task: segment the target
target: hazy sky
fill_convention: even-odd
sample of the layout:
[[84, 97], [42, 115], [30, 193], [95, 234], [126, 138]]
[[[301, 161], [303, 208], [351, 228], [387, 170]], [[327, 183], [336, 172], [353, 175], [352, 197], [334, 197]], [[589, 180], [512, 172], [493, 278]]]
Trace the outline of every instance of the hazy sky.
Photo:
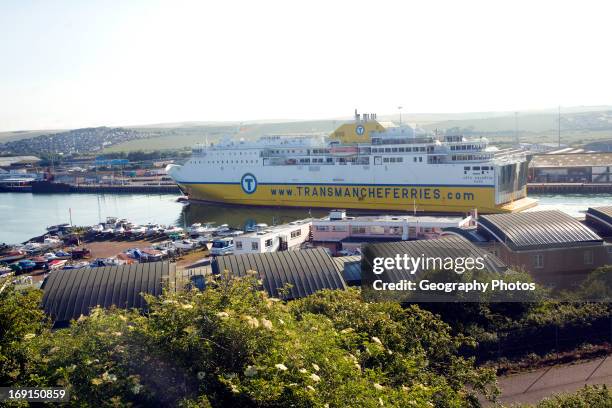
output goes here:
[[106, 125], [123, 125], [196, 120], [243, 120], [273, 118], [321, 118], [351, 115], [354, 107], [366, 112], [393, 113], [400, 104], [406, 112], [449, 112], [509, 110], [612, 103], [612, 3], [584, 1], [380, 1], [295, 1], [119, 1], [52, 1], [0, 0], [0, 130], [59, 128]]

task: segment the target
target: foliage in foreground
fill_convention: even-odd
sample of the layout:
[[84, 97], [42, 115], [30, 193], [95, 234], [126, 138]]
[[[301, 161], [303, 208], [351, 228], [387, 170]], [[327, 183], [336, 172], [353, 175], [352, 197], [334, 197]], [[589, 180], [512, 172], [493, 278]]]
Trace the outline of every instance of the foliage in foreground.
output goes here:
[[164, 295], [160, 298], [148, 298], [150, 309], [146, 316], [133, 311], [95, 309], [89, 318], [81, 318], [66, 329], [51, 331], [38, 311], [39, 294], [32, 292], [18, 293], [7, 289], [0, 297], [0, 321], [4, 322], [0, 340], [2, 355], [0, 374], [5, 384], [27, 386], [63, 386], [69, 388], [76, 406], [136, 405], [311, 407], [316, 406], [415, 406], [466, 407], [479, 405], [469, 389], [494, 394], [492, 370], [476, 369], [472, 361], [458, 356], [458, 349], [472, 342], [469, 338], [451, 335], [449, 326], [430, 313], [415, 306], [403, 309], [396, 303], [365, 303], [357, 291], [324, 291], [303, 299], [287, 303], [270, 298], [256, 289], [259, 283], [253, 278], [237, 280], [221, 278], [210, 284], [206, 291]]
[[604, 385], [600, 386], [587, 386], [572, 394], [560, 394], [542, 401], [535, 406], [537, 408], [608, 408], [612, 406], [612, 392]]

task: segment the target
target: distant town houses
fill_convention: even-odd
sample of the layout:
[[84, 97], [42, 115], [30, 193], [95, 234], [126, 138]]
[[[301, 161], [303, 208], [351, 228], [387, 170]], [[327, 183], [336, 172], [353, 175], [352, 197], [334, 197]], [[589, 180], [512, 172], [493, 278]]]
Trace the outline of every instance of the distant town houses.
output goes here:
[[5, 155], [21, 155], [32, 154], [36, 155], [53, 153], [58, 154], [85, 153], [99, 151], [106, 147], [132, 140], [148, 138], [156, 135], [152, 132], [138, 131], [132, 129], [120, 128], [97, 127], [95, 128], [84, 128], [44, 135], [26, 139], [11, 141], [0, 145], [0, 154]]

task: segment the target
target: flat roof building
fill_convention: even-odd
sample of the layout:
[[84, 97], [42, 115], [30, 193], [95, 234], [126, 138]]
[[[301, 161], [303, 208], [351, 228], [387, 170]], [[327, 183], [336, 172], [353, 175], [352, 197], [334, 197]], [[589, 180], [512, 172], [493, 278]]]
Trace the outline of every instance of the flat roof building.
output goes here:
[[607, 153], [599, 152], [596, 153], [543, 154], [534, 155], [529, 165], [529, 181], [535, 183], [612, 183], [612, 153]]
[[41, 159], [37, 157], [33, 156], [8, 156], [6, 157], [0, 157], [0, 168], [11, 168], [20, 167], [28, 165], [32, 165], [41, 161]]
[[312, 240], [314, 245], [324, 246], [335, 254], [341, 251], [349, 252], [356, 251], [363, 243], [380, 242], [388, 242], [421, 239], [433, 239], [439, 237], [445, 227], [464, 227], [472, 224], [472, 217], [459, 217], [447, 216], [441, 217], [405, 215], [373, 215], [352, 217], [346, 215], [346, 210], [333, 210], [328, 217], [312, 220]]

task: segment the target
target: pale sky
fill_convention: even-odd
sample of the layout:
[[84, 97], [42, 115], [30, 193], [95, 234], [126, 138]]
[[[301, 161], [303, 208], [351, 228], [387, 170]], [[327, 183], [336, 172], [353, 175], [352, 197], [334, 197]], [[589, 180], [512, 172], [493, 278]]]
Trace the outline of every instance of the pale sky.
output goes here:
[[355, 107], [365, 112], [394, 113], [400, 104], [405, 112], [455, 112], [535, 109], [562, 106], [612, 104], [612, 3], [604, 1], [415, 1], [265, 0], [229, 1], [48, 1], [0, 0], [0, 130], [67, 128], [108, 125], [132, 125], [164, 122], [326, 118], [351, 115]]

